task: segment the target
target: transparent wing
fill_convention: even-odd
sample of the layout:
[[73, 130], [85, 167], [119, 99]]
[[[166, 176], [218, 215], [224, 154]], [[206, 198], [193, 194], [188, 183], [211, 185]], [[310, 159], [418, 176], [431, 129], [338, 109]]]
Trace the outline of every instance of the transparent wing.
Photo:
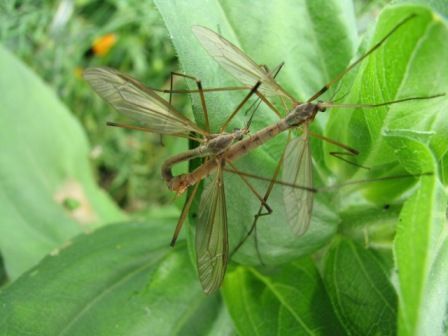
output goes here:
[[123, 114], [133, 119], [144, 123], [146, 127], [151, 131], [162, 134], [188, 134], [192, 131], [205, 135], [206, 133], [180, 114], [167, 102], [153, 91], [134, 79], [116, 70], [105, 68], [90, 68], [85, 70], [84, 77], [95, 91], [100, 96], [109, 103], [117, 110]]
[[227, 220], [225, 196], [223, 182], [222, 166], [218, 166], [212, 181], [206, 186], [201, 196], [199, 211], [198, 222], [196, 228], [196, 253], [198, 272], [201, 284], [205, 293], [209, 294], [219, 289], [226, 271], [228, 255]]
[[242, 83], [250, 87], [254, 86], [259, 80], [262, 84], [258, 90], [266, 96], [279, 96], [290, 97], [276, 82], [268, 72], [258, 65], [242, 51], [232, 43], [213, 31], [203, 26], [193, 26], [192, 30], [205, 50], [227, 71], [234, 77]]
[[[292, 184], [312, 188], [312, 163], [308, 136], [306, 130], [301, 137], [295, 138], [288, 143], [285, 153], [284, 159], [282, 180]], [[295, 188], [283, 187], [283, 193], [287, 218], [293, 232], [297, 235], [301, 235], [305, 233], [309, 226], [311, 218], [313, 205], [314, 193], [309, 191]]]

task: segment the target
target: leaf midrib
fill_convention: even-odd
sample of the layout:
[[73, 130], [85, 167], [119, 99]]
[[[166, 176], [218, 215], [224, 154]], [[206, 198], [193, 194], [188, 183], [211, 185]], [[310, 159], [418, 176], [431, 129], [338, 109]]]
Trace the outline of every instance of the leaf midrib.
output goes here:
[[[294, 310], [284, 299], [282, 295], [276, 288], [275, 284], [270, 281], [265, 277], [252, 268], [250, 268], [251, 273], [263, 283], [272, 293], [276, 297], [278, 301], [290, 314], [301, 326], [308, 335], [314, 335], [314, 333], [310, 330], [306, 324]], [[286, 287], [289, 285], [280, 284]], [[294, 290], [298, 290], [292, 286]], [[307, 276], [309, 275], [305, 273]]]

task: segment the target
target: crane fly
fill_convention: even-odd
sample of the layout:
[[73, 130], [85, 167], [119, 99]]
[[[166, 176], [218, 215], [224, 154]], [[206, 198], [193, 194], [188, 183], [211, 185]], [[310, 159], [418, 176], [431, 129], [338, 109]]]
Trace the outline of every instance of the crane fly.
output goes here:
[[[203, 89], [200, 81], [191, 76], [173, 73], [196, 81], [201, 98], [201, 102], [205, 118], [206, 130], [202, 129], [174, 109], [170, 102], [165, 100], [154, 91], [133, 78], [116, 70], [108, 68], [88, 68], [84, 73], [85, 78], [98, 95], [113, 106], [117, 111], [133, 120], [142, 122], [144, 126], [127, 125], [111, 122], [107, 125], [167, 135], [171, 135], [191, 139], [200, 143], [198, 147], [176, 155], [166, 160], [162, 166], [162, 177], [167, 182], [169, 189], [179, 194], [183, 193], [191, 184], [175, 183], [176, 179], [171, 172], [173, 165], [196, 158], [208, 158], [206, 162], [215, 162], [216, 168], [211, 183], [207, 184], [201, 198], [199, 208], [199, 219], [196, 228], [196, 249], [198, 273], [205, 293], [211, 293], [218, 289], [224, 276], [228, 259], [227, 217], [226, 212], [223, 173], [225, 160], [218, 156], [227, 150], [233, 144], [241, 140], [248, 134], [249, 126], [256, 109], [256, 103], [245, 129], [235, 129], [232, 133], [223, 132], [212, 135], [209, 130], [207, 108], [205, 102], [204, 92], [228, 90], [230, 88]], [[200, 183], [196, 183], [193, 190], [186, 201], [170, 244], [174, 245]], [[256, 83], [228, 118], [225, 124], [226, 126], [230, 121], [256, 91], [261, 83]], [[262, 197], [258, 194], [245, 177], [241, 176], [242, 180], [262, 203]], [[274, 71], [273, 77], [280, 71], [281, 65]], [[233, 87], [229, 90], [247, 89], [246, 87], [238, 88]], [[170, 94], [175, 91], [172, 87], [172, 73]]]
[[[336, 104], [332, 102], [315, 101], [321, 96], [332, 86], [338, 82], [346, 74], [377, 49], [393, 34], [401, 27], [414, 18], [417, 14], [412, 14], [402, 20], [397, 24], [380, 40], [373, 45], [369, 50], [321, 88], [306, 101], [302, 102], [296, 99], [285, 90], [254, 61], [236, 46], [215, 32], [205, 27], [199, 26], [193, 26], [193, 32], [203, 47], [223, 68], [244, 85], [249, 86], [256, 82], [262, 83], [256, 94], [279, 116], [282, 115], [267, 97], [279, 97], [285, 106], [288, 100], [292, 105], [292, 109], [273, 126], [269, 126], [246, 139], [233, 145], [220, 155], [227, 161], [232, 161], [267, 141], [281, 132], [301, 127], [303, 131], [301, 137], [294, 137], [288, 136], [288, 140], [274, 173], [270, 184], [263, 198], [264, 204], [267, 200], [283, 165], [282, 179], [286, 184], [303, 186], [305, 188], [284, 188], [283, 196], [288, 222], [293, 232], [297, 235], [302, 235], [307, 231], [310, 224], [314, 197], [312, 180], [312, 162], [309, 141], [309, 137], [313, 136], [342, 148], [343, 151], [331, 152], [333, 156], [362, 168], [366, 168], [346, 158], [348, 156], [355, 156], [359, 154], [357, 150], [334, 140], [312, 133], [309, 129], [309, 125], [314, 119], [317, 113], [333, 107], [348, 108], [374, 108], [413, 100], [428, 99], [444, 96], [444, 94], [422, 97], [411, 97], [374, 104]], [[215, 169], [214, 162], [210, 162], [199, 168], [189, 176], [181, 177], [179, 183], [190, 183], [201, 176], [206, 170]], [[246, 240], [255, 228], [259, 217], [270, 213], [264, 213], [261, 206], [252, 225], [246, 236]], [[243, 239], [237, 248], [243, 243]]]
[[[206, 185], [200, 199], [198, 221], [196, 227], [196, 256], [199, 276], [204, 292], [210, 294], [219, 288], [226, 270], [229, 251], [227, 233], [227, 221], [223, 171], [238, 174], [261, 202], [260, 209], [251, 228], [246, 237], [251, 233], [264, 208], [267, 214], [273, 212], [266, 203], [274, 184], [283, 185], [292, 191], [285, 191], [285, 199], [293, 199], [289, 204], [288, 217], [294, 232], [300, 234], [306, 230], [310, 221], [315, 189], [312, 185], [311, 159], [308, 138], [311, 133], [306, 126], [315, 119], [316, 113], [325, 111], [329, 107], [377, 107], [409, 100], [431, 98], [441, 96], [423, 97], [414, 97], [377, 104], [337, 104], [320, 102], [312, 103], [348, 71], [382, 44], [384, 40], [409, 19], [407, 18], [397, 26], [381, 41], [334, 80], [327, 84], [305, 103], [297, 101], [277, 84], [272, 73], [258, 65], [232, 44], [217, 34], [203, 27], [195, 27], [194, 32], [201, 39], [209, 38], [212, 51], [223, 49], [225, 53], [214, 56], [226, 64], [225, 68], [237, 77], [246, 86], [226, 89], [252, 89], [220, 129], [222, 131], [251, 95], [255, 94], [281, 118], [277, 123], [246, 137], [247, 128], [230, 134], [225, 133], [213, 134], [203, 130], [181, 115], [176, 112], [172, 106], [153, 91], [135, 80], [114, 70], [106, 76], [95, 73], [90, 78], [87, 71], [86, 78], [100, 95], [122, 113], [150, 125], [159, 123], [162, 127], [162, 131], [155, 127], [140, 127], [112, 124], [118, 126], [164, 134], [174, 135], [191, 138], [190, 133], [194, 132], [202, 136], [201, 150], [193, 149], [177, 155], [165, 161], [162, 167], [162, 175], [171, 190], [181, 193], [191, 186], [195, 186], [182, 211], [172, 242], [173, 245], [188, 212], [201, 180], [211, 174], [211, 182]], [[303, 125], [304, 131], [301, 137], [290, 140], [285, 148], [273, 177], [265, 180], [271, 182], [264, 197], [260, 196], [250, 184], [247, 178], [262, 178], [238, 170], [231, 162], [285, 131], [294, 129]], [[171, 171], [174, 164], [196, 157], [210, 157], [203, 164], [190, 173], [174, 176]], [[293, 101], [294, 108], [284, 117], [266, 97], [276, 96]], [[190, 92], [199, 92], [205, 117], [205, 123], [208, 131], [208, 120], [203, 92], [221, 89], [203, 89], [198, 83], [198, 90], [157, 90], [171, 93]], [[327, 138], [317, 136], [341, 147], [353, 155], [357, 154], [356, 150]], [[286, 163], [287, 169], [283, 173], [282, 181], [276, 180], [282, 163]], [[176, 123], [176, 127], [167, 126], [173, 119]], [[155, 103], [158, 108], [162, 105], [162, 112], [150, 105]], [[146, 95], [150, 96], [151, 104], [145, 102]], [[234, 59], [223, 57], [226, 53], [230, 54]], [[193, 137], [194, 140], [201, 142], [199, 138]], [[183, 122], [179, 123], [179, 114]], [[217, 40], [220, 48], [216, 47]], [[145, 117], [149, 112], [150, 118]]]

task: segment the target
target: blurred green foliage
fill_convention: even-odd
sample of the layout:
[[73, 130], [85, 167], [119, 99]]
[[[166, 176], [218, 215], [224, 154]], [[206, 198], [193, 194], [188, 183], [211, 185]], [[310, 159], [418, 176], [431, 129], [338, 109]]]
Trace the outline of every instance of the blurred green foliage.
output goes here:
[[[115, 199], [121, 206], [129, 210], [140, 210], [152, 205], [156, 206], [168, 202], [172, 198], [160, 178], [159, 167], [164, 158], [169, 155], [167, 149], [162, 147], [158, 136], [125, 130], [107, 128], [106, 121], [113, 119], [113, 110], [97, 97], [82, 78], [82, 69], [91, 66], [106, 66], [119, 69], [134, 76], [151, 87], [161, 87], [168, 81], [170, 72], [178, 69], [176, 57], [167, 32], [159, 14], [152, 1], [93, 1], [83, 0], [81, 1], [3, 1], [0, 10], [0, 40], [6, 47], [27, 64], [54, 89], [62, 100], [73, 112], [85, 128], [92, 146], [91, 158], [98, 172], [99, 182]], [[115, 35], [117, 41], [105, 55], [99, 55], [91, 52], [92, 45], [96, 39], [111, 33]], [[180, 109], [184, 109], [188, 100], [185, 96], [175, 105]], [[168, 139], [167, 148], [177, 145]]]

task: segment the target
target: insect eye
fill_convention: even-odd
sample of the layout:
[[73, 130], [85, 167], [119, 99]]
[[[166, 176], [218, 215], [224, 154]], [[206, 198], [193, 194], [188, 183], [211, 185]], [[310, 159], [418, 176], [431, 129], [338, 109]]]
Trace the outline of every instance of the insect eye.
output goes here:
[[319, 100], [317, 103], [317, 107], [320, 112], [325, 112], [327, 108], [324, 106], [322, 106], [323, 103], [324, 102]]

